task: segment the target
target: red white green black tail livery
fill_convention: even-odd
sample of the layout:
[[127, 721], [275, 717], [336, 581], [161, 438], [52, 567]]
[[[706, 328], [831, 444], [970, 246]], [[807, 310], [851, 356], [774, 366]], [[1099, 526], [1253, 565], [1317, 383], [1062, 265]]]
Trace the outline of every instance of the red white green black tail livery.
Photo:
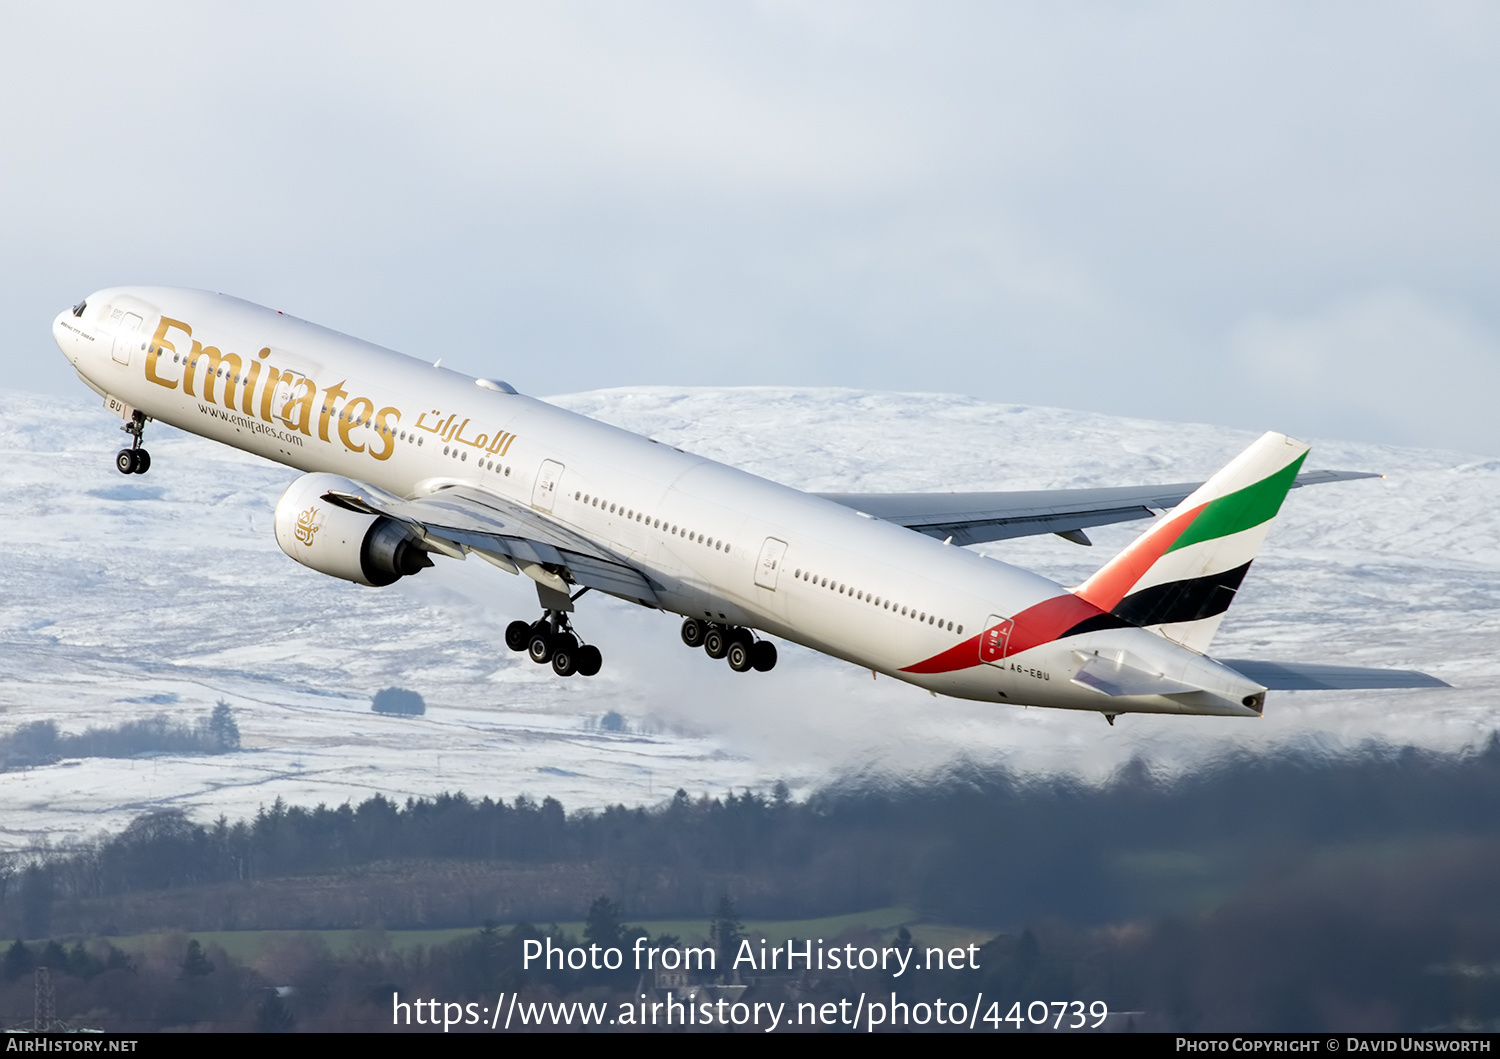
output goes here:
[[[1259, 715], [1267, 690], [1441, 686], [1441, 682], [1419, 673], [1334, 666], [1214, 660], [1205, 653], [1288, 493], [1295, 486], [1309, 447], [1282, 434], [1267, 433], [1206, 482], [1191, 491], [1158, 522], [1072, 592], [1051, 584], [1041, 597], [1009, 610], [999, 606], [978, 635], [902, 670], [912, 678], [924, 678], [937, 688], [994, 680], [986, 670], [1001, 670], [995, 694], [1004, 699], [1065, 708], [1098, 710], [1110, 718], [1128, 712]], [[1011, 582], [1017, 595], [1032, 587], [1017, 577]], [[1323, 480], [1325, 472], [1304, 480]]]
[[1310, 448], [1282, 434], [1267, 433], [1074, 591], [1076, 595], [1131, 625], [1147, 628], [1196, 651], [1205, 652], [1267, 534]]

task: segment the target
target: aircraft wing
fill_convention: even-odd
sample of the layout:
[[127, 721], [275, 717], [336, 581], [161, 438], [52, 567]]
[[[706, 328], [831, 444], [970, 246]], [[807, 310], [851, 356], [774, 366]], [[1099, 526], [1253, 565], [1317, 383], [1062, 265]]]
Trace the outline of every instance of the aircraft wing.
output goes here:
[[456, 485], [411, 501], [361, 483], [350, 483], [353, 488], [330, 490], [323, 499], [356, 511], [381, 515], [409, 526], [430, 549], [460, 558], [469, 550], [496, 565], [526, 574], [554, 590], [567, 594], [570, 585], [581, 585], [651, 606], [659, 605], [654, 587], [640, 571], [585, 537], [551, 521], [527, 507], [479, 489]]
[[[1181, 502], [1202, 484], [1194, 482], [1167, 485], [969, 493], [908, 493], [874, 494], [822, 493], [817, 495], [882, 520], [889, 521], [939, 539], [951, 538], [954, 545], [966, 545], [1052, 532], [1080, 544], [1090, 544], [1083, 528], [1150, 517]], [[1314, 471], [1298, 474], [1294, 487], [1381, 476], [1366, 472], [1338, 471]]]

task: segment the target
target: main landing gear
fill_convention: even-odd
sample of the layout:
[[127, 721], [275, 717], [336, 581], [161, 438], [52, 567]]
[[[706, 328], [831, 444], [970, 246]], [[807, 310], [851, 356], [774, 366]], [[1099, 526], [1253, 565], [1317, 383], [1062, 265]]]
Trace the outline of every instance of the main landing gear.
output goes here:
[[506, 645], [512, 650], [525, 652], [532, 661], [541, 664], [549, 663], [559, 676], [569, 676], [575, 673], [590, 677], [598, 673], [602, 664], [602, 656], [597, 647], [580, 643], [569, 622], [565, 612], [549, 609], [541, 619], [533, 623], [518, 620], [510, 623], [505, 632]]
[[748, 629], [705, 622], [695, 618], [687, 618], [682, 625], [681, 634], [683, 642], [690, 647], [701, 647], [711, 659], [727, 659], [730, 668], [737, 672], [746, 672], [752, 669], [762, 673], [773, 669], [777, 661], [777, 649], [771, 641], [757, 640]]
[[119, 451], [115, 459], [117, 469], [124, 474], [144, 474], [149, 470], [151, 463], [150, 454], [141, 446], [146, 417], [141, 411], [135, 411], [130, 420], [120, 428], [132, 436], [131, 447]]

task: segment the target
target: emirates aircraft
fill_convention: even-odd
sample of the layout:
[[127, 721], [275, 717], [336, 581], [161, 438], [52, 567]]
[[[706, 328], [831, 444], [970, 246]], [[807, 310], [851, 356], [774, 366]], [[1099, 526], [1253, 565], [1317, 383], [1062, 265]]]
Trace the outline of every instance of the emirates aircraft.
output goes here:
[[[1129, 712], [1258, 716], [1267, 690], [1444, 686], [1419, 672], [1209, 658], [1209, 644], [1290, 488], [1371, 475], [1301, 470], [1309, 446], [1268, 432], [1205, 483], [1053, 491], [905, 494], [807, 494], [524, 396], [502, 381], [466, 376], [226, 295], [157, 286], [102, 289], [55, 318], [54, 338], [79, 375], [123, 421], [132, 443], [115, 457], [121, 473], [146, 473], [151, 463], [143, 438], [152, 419], [301, 470], [276, 505], [274, 534], [287, 555], [316, 571], [367, 586], [384, 587], [433, 565], [433, 557], [476, 558], [535, 581], [542, 616], [507, 627], [506, 644], [564, 677], [598, 673], [603, 659], [574, 626], [575, 605], [590, 590], [682, 616], [681, 640], [741, 672], [774, 668], [777, 636], [944, 695], [993, 702], [1096, 711], [1110, 720]], [[1087, 527], [1149, 517], [1167, 513], [1081, 585], [1072, 588], [967, 550], [964, 545], [1048, 532], [1088, 545]]]

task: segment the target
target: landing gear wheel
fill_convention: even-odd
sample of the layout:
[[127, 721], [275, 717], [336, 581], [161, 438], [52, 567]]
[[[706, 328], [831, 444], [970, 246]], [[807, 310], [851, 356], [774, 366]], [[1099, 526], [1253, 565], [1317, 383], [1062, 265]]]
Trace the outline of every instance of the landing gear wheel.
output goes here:
[[510, 623], [507, 627], [505, 633], [505, 640], [507, 647], [514, 651], [522, 651], [527, 649], [532, 632], [532, 625], [523, 621], [518, 620]]
[[703, 645], [707, 627], [705, 623], [695, 618], [687, 618], [683, 623], [681, 630], [682, 641], [691, 648], [696, 648]]
[[144, 474], [150, 467], [150, 456], [142, 446], [144, 428], [147, 421], [145, 414], [137, 410], [133, 412], [129, 421], [120, 428], [133, 439], [130, 448], [120, 450], [115, 459], [117, 469], [124, 474]]
[[725, 657], [729, 648], [729, 637], [726, 629], [718, 626], [710, 626], [704, 637], [703, 646], [706, 653], [710, 658], [721, 659]]
[[540, 665], [550, 663], [556, 675], [566, 677], [578, 673], [589, 677], [597, 673], [602, 663], [600, 652], [594, 647], [583, 645], [569, 623], [566, 613], [548, 608], [541, 619], [531, 623], [518, 620], [510, 623], [505, 630], [506, 644], [514, 650], [524, 650], [531, 660]]
[[759, 672], [767, 672], [775, 667], [777, 660], [777, 650], [774, 644], [769, 641], [762, 640], [755, 643], [750, 652], [752, 668]]
[[553, 636], [547, 631], [535, 631], [531, 636], [528, 642], [527, 649], [528, 655], [532, 661], [538, 664], [545, 664], [551, 661], [554, 651]]
[[731, 670], [742, 673], [749, 671], [752, 667], [752, 654], [751, 647], [738, 639], [729, 645], [726, 657]]

